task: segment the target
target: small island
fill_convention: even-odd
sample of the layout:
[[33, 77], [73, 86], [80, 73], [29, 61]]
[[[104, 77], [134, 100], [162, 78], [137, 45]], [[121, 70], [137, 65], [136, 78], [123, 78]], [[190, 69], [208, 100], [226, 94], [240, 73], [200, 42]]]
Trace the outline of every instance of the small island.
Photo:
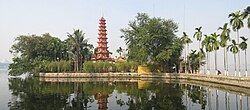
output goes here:
[[[25, 73], [32, 74], [41, 78], [161, 78], [188, 79], [240, 86], [245, 87], [250, 87], [250, 79], [247, 75], [247, 67], [244, 75], [241, 75], [240, 70], [237, 76], [236, 59], [236, 55], [240, 50], [245, 51], [245, 60], [247, 57], [246, 52], [248, 39], [244, 37], [240, 37], [243, 41], [239, 43], [239, 37], [229, 45], [228, 42], [231, 39], [229, 34], [230, 30], [227, 23], [222, 27], [217, 28], [222, 31], [220, 35], [215, 32], [210, 35], [202, 33], [202, 27], [195, 28], [196, 33], [192, 36], [196, 38], [199, 43], [197, 50], [189, 49], [189, 44], [193, 42], [187, 33], [183, 31], [183, 36], [179, 37], [175, 34], [178, 30], [178, 25], [173, 20], [156, 17], [151, 17], [145, 13], [138, 13], [134, 20], [130, 21], [127, 28], [120, 29], [123, 34], [120, 37], [125, 41], [127, 48], [118, 47], [116, 51], [119, 55], [112, 59], [112, 53], [108, 49], [108, 42], [106, 22], [105, 18], [102, 16], [99, 21], [98, 38], [97, 46], [88, 43], [88, 39], [84, 36], [84, 32], [78, 29], [73, 32], [67, 34], [68, 38], [63, 41], [56, 37], [51, 36], [49, 33], [43, 34], [42, 36], [32, 35], [22, 35], [16, 38], [16, 42], [12, 47], [10, 52], [17, 56], [13, 58], [14, 63], [10, 64], [9, 68], [10, 70], [9, 75], [19, 75]], [[229, 14], [230, 20], [230, 24], [232, 28], [239, 36], [238, 31], [241, 27], [243, 21], [237, 21], [238, 19], [242, 20], [248, 16], [247, 11], [241, 14], [237, 10], [237, 12]], [[229, 75], [228, 70], [227, 58], [228, 50], [234, 54], [235, 70], [234, 75]], [[217, 52], [220, 48], [220, 47], [224, 49], [224, 74], [217, 67]], [[215, 73], [210, 73], [210, 54], [213, 50], [215, 54]], [[181, 57], [184, 52], [184, 57]], [[239, 84], [235, 82], [240, 81]], [[205, 71], [205, 66], [207, 67]]]
[[62, 1], [47, 0], [43, 1], [1, 1], [0, 8], [2, 13], [0, 31], [2, 38], [1, 42], [0, 77], [1, 98], [0, 103], [0, 110], [120, 110], [250, 110], [250, 83], [248, 58], [249, 54], [250, 16], [250, 8], [247, 1], [166, 1], [135, 1], [131, 0], [121, 1], [112, 0], [108, 1]]

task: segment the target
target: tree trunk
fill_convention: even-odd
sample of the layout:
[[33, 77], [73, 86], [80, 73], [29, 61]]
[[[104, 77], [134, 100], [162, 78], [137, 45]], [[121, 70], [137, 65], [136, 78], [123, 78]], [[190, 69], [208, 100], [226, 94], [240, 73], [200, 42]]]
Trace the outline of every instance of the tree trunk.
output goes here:
[[236, 75], [236, 55], [234, 53], [234, 58], [235, 70], [235, 77]]
[[191, 65], [190, 67], [189, 56], [188, 57], [189, 53], [189, 45], [188, 43], [187, 50], [187, 56], [188, 68], [188, 74], [190, 70]]
[[228, 61], [228, 51], [226, 49], [226, 74], [228, 77], [228, 64], [229, 66]]
[[[198, 67], [199, 71], [198, 69], [198, 74], [200, 74], [201, 68], [201, 59], [199, 59], [199, 69]], [[200, 47], [201, 41], [199, 41], [199, 47], [198, 51], [200, 51]], [[200, 56], [199, 56], [200, 58], [202, 57]]]
[[186, 74], [187, 72], [187, 68], [186, 64], [187, 60], [187, 53], [186, 55], [187, 51], [186, 53], [187, 49], [187, 45], [185, 45], [185, 50], [184, 48], [185, 52], [184, 60], [185, 70], [184, 70]]
[[217, 50], [215, 50], [215, 67], [216, 73], [215, 71], [216, 75], [218, 75], [218, 71], [217, 60]]
[[[238, 55], [238, 68], [239, 72], [238, 73], [240, 77], [241, 75], [240, 62], [240, 50], [239, 48]], [[237, 28], [237, 44], [239, 44], [239, 30]]]
[[247, 51], [245, 49], [245, 74], [246, 78], [248, 75], [247, 66], [248, 68], [247, 61]]
[[226, 68], [226, 48], [224, 46], [224, 75], [227, 75]]
[[209, 51], [207, 57], [208, 55], [208, 62], [207, 60], [208, 64], [207, 62], [208, 66], [207, 69], [208, 67], [208, 73], [210, 76], [210, 53]]
[[80, 55], [80, 63], [79, 68], [80, 70], [78, 71], [82, 72], [83, 63], [84, 59], [83, 60], [83, 55]]

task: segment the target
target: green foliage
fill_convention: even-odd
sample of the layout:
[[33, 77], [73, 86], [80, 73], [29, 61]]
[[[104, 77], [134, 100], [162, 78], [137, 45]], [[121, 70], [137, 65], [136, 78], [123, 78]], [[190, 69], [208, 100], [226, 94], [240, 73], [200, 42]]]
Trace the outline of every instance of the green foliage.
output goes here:
[[211, 34], [211, 42], [213, 50], [216, 50], [214, 51], [219, 50], [220, 45], [218, 39], [217, 41], [218, 36], [221, 36], [215, 33], [217, 32], [215, 32]]
[[[53, 37], [49, 34], [43, 34], [42, 36], [32, 35], [22, 35], [16, 38], [15, 40], [15, 44], [11, 46], [10, 52], [14, 55], [13, 62], [15, 63], [10, 64], [9, 68], [10, 70], [9, 74], [12, 75], [20, 75], [24, 73], [28, 73], [49, 72], [62, 72], [71, 71], [71, 64], [70, 66], [71, 59], [75, 60], [78, 64], [79, 67], [77, 69], [81, 67], [81, 64], [85, 61], [90, 60], [92, 52], [91, 54], [91, 49], [93, 49], [92, 45], [88, 44], [86, 39], [84, 39], [84, 34], [83, 32], [79, 30], [74, 30], [76, 31], [72, 34], [68, 34], [69, 38], [62, 42], [59, 38]], [[69, 62], [64, 60], [70, 60]]]
[[9, 75], [15, 76], [16, 75], [20, 75], [31, 71], [33, 67], [34, 66], [29, 63], [26, 63], [30, 61], [29, 60], [28, 58], [23, 58], [15, 57], [17, 58], [13, 58], [13, 62], [15, 62], [9, 65], [10, 72], [9, 70]]
[[50, 61], [44, 61], [46, 62], [42, 63], [42, 66], [41, 67], [43, 68], [39, 68], [39, 72], [64, 72], [71, 71], [71, 63], [67, 61], [63, 60], [59, 61], [54, 61], [48, 62]]
[[116, 51], [119, 55], [119, 57], [123, 57], [121, 55], [124, 49], [123, 50], [120, 46]]
[[239, 48], [243, 50], [246, 50], [247, 48], [247, 42], [248, 38], [246, 38], [242, 36], [243, 37], [239, 37], [243, 40], [239, 45]]
[[247, 17], [247, 23], [249, 30], [250, 28], [250, 7], [249, 5], [246, 9], [245, 8], [243, 14], [245, 20]]
[[130, 71], [132, 72], [136, 72], [138, 68], [139, 63], [138, 65], [138, 63], [133, 61], [129, 61], [128, 63]]
[[243, 18], [244, 18], [244, 14], [241, 14], [240, 11], [236, 11], [236, 12], [229, 14], [229, 16], [228, 16], [230, 19], [230, 25], [232, 25], [232, 27], [233, 31], [237, 31], [241, 28], [244, 27]]
[[196, 41], [201, 41], [202, 39], [202, 30], [201, 32], [202, 27], [200, 26], [199, 28], [195, 28], [196, 31], [194, 35], [192, 36], [198, 40]]
[[82, 31], [78, 29], [76, 30], [74, 30], [74, 32], [72, 34], [68, 33], [68, 39], [66, 39], [68, 47], [68, 50], [73, 54], [73, 58], [76, 62], [78, 64], [74, 65], [77, 67], [73, 70], [76, 71], [77, 71], [81, 70], [82, 66], [82, 62], [83, 63], [89, 59], [90, 59], [90, 57], [92, 53], [91, 54], [91, 49], [93, 49], [93, 45], [89, 44], [88, 45], [88, 41], [85, 37], [83, 31]]
[[129, 64], [124, 62], [125, 63], [119, 62], [117, 63], [115, 63], [117, 73], [118, 72], [128, 72], [129, 68]]
[[147, 66], [150, 70], [150, 71], [155, 73], [159, 72], [160, 69], [161, 71], [161, 65], [156, 63], [148, 63]]
[[227, 41], [230, 40], [231, 40], [230, 37], [230, 29], [228, 27], [228, 23], [226, 23], [222, 26], [224, 27], [220, 27], [217, 29], [222, 31], [220, 35], [220, 40], [221, 38], [220, 45], [222, 47], [226, 47], [227, 45]]
[[8, 73], [11, 75], [20, 75], [24, 73], [36, 73], [40, 71], [44, 71], [44, 69], [48, 66], [44, 64], [48, 61], [52, 61], [64, 59], [68, 59], [67, 55], [63, 54], [66, 53], [66, 47], [64, 43], [59, 39], [55, 37], [53, 37], [49, 34], [43, 34], [42, 36], [32, 35], [22, 35], [18, 37], [15, 39], [16, 43], [11, 47], [10, 52], [14, 55], [13, 62], [9, 67], [10, 72]]
[[202, 48], [205, 47], [206, 52], [212, 52], [213, 50], [212, 41], [213, 43], [213, 37], [211, 36], [205, 35], [205, 38], [202, 42]]
[[94, 63], [89, 61], [90, 62], [85, 62], [83, 66], [84, 73], [85, 72], [90, 73], [94, 73], [95, 71], [95, 64]]
[[136, 62], [131, 61], [129, 62], [119, 62], [115, 63], [111, 62], [96, 62], [88, 61], [83, 64], [83, 71], [87, 73], [99, 73], [116, 72], [128, 72], [132, 71], [133, 72], [137, 71], [138, 65], [138, 63]]
[[100, 73], [111, 72], [112, 70], [113, 63], [111, 62], [97, 62], [87, 61], [89, 62], [85, 62], [83, 65], [83, 71], [87, 73]]
[[191, 65], [192, 72], [193, 71], [198, 71], [198, 69], [199, 69], [201, 65], [205, 65], [200, 62], [200, 61], [204, 59], [205, 58], [205, 54], [203, 50], [201, 48], [199, 51], [195, 50], [191, 50], [191, 54], [190, 52], [188, 59], [189, 58]]
[[183, 32], [183, 35], [181, 39], [182, 41], [182, 43], [187, 44], [193, 43], [192, 42], [192, 41], [186, 33], [187, 32]]
[[30, 59], [36, 59], [37, 57], [41, 57], [41, 59], [48, 60], [56, 60], [57, 58], [57, 57], [61, 59], [62, 55], [62, 53], [66, 52], [66, 49], [64, 43], [59, 39], [48, 34], [43, 34], [42, 36], [32, 35], [22, 35], [18, 37], [14, 40], [17, 42], [13, 45], [12, 46], [10, 51], [11, 53], [20, 55], [20, 57], [26, 57]]
[[120, 30], [124, 34], [120, 37], [124, 38], [126, 45], [127, 43], [128, 49], [128, 55], [127, 55], [129, 60], [139, 62], [140, 64], [144, 64], [150, 61], [157, 62], [163, 64], [163, 65], [167, 63], [177, 63], [175, 62], [179, 57], [183, 47], [179, 41], [180, 41], [178, 37], [176, 37], [175, 32], [177, 32], [178, 27], [176, 23], [172, 20], [168, 20], [154, 17], [155, 18], [150, 18], [147, 14], [143, 13], [138, 13], [135, 20], [134, 21], [130, 21], [128, 25], [130, 27], [126, 28]]
[[238, 53], [239, 51], [238, 45], [235, 40], [232, 40], [232, 44], [227, 47], [227, 51], [229, 48], [230, 52], [232, 52], [234, 54]]

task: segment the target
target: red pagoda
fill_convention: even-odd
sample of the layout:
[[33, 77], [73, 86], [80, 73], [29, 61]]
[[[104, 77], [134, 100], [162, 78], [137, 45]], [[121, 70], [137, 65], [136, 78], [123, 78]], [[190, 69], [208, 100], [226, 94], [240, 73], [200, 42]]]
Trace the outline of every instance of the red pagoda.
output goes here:
[[97, 46], [98, 50], [97, 53], [96, 60], [103, 61], [110, 60], [109, 53], [107, 45], [108, 41], [107, 43], [107, 37], [106, 37], [107, 35], [106, 30], [107, 32], [106, 27], [106, 25], [104, 17], [101, 17], [99, 24], [99, 31], [98, 36], [99, 34], [98, 41], [98, 48]]

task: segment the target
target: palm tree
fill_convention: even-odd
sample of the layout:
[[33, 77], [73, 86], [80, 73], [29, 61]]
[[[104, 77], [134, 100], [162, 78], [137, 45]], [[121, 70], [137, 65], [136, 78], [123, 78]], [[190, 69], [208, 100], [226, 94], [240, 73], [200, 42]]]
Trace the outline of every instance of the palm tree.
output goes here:
[[239, 45], [239, 48], [243, 51], [245, 51], [245, 76], [247, 76], [247, 42], [248, 38], [246, 38], [242, 36], [243, 37], [239, 37], [243, 40]]
[[124, 50], [120, 47], [116, 50], [117, 54], [118, 52], [121, 59], [121, 54], [123, 51]]
[[84, 38], [84, 35], [83, 31], [79, 30], [78, 28], [77, 30], [73, 30], [75, 31], [71, 34], [68, 33], [68, 41], [70, 45], [70, 46], [69, 50], [76, 56], [74, 60], [76, 61], [75, 66], [76, 67], [74, 71], [78, 72], [78, 71], [83, 69], [81, 69], [82, 67], [83, 59], [85, 51], [87, 54], [86, 49], [87, 48], [91, 46], [88, 44], [88, 40]]
[[210, 74], [210, 51], [211, 53], [213, 49], [212, 46], [212, 37], [211, 36], [205, 35], [205, 38], [202, 42], [202, 47], [206, 47], [205, 48], [207, 55], [207, 74]]
[[[236, 11], [236, 12], [229, 14], [229, 16], [227, 17], [232, 18], [230, 20], [230, 24], [232, 27], [233, 31], [236, 31], [237, 33], [237, 44], [239, 44], [239, 28], [240, 30], [243, 26], [244, 28], [244, 24], [242, 20], [243, 20], [244, 16], [244, 14], [241, 14], [240, 11]], [[239, 75], [240, 77], [240, 50], [238, 53], [238, 63]]]
[[198, 66], [197, 63], [197, 60], [199, 60], [198, 54], [196, 54], [197, 50], [192, 50], [191, 48], [191, 53], [189, 55], [189, 60], [191, 63], [191, 69], [192, 73], [195, 69], [195, 72]]
[[235, 40], [232, 40], [232, 44], [227, 47], [227, 49], [230, 49], [230, 53], [231, 51], [234, 55], [234, 59], [235, 69], [235, 77], [236, 75], [236, 55], [239, 51], [238, 45]]
[[[204, 60], [204, 59], [206, 56], [204, 51], [203, 48], [200, 48], [200, 51], [198, 51], [199, 60], [200, 62], [199, 61], [199, 66], [203, 66], [204, 64], [205, 63], [201, 61]], [[204, 73], [205, 73], [205, 72], [204, 71]]]
[[228, 51], [226, 50], [227, 44], [228, 46], [227, 41], [231, 40], [230, 37], [230, 29], [226, 26], [228, 26], [228, 23], [226, 23], [222, 26], [224, 27], [219, 27], [218, 30], [222, 30], [222, 33], [221, 31], [220, 37], [221, 41], [220, 42], [220, 46], [224, 48], [224, 65], [225, 75], [228, 75], [228, 53], [227, 55]]
[[221, 36], [217, 34], [216, 33], [215, 31], [212, 35], [211, 33], [212, 41], [211, 40], [212, 44], [212, 50], [216, 51], [214, 52], [215, 54], [215, 65], [216, 75], [218, 70], [217, 57], [217, 50], [219, 50], [219, 46], [220, 46], [218, 39], [217, 41], [218, 36]]
[[[249, 6], [244, 10], [243, 14], [244, 16], [244, 20], [246, 17], [247, 19], [247, 23], [249, 30], [250, 28], [250, 6]], [[247, 17], [248, 17], [249, 18], [247, 18]]]
[[[185, 59], [185, 73], [186, 73], [187, 67], [186, 67], [186, 63], [188, 63], [188, 68], [190, 67], [189, 61], [188, 61], [187, 54], [186, 53], [188, 52], [189, 53], [189, 44], [192, 43], [192, 40], [189, 38], [188, 35], [186, 34], [186, 32], [183, 32], [183, 35], [181, 39], [182, 39], [182, 41], [186, 46], [185, 46], [186, 48], [185, 48], [185, 57], [184, 58]], [[189, 71], [189, 68], [188, 71]], [[186, 51], [188, 51], [186, 52]], [[187, 61], [187, 62], [186, 62]]]
[[[195, 28], [196, 32], [194, 33], [193, 37], [196, 38], [197, 41], [199, 41], [199, 49], [202, 48], [200, 46], [201, 45], [201, 40], [202, 40], [202, 31], [201, 30], [202, 27], [200, 26], [199, 28]], [[201, 61], [199, 60], [199, 63], [201, 65]], [[200, 69], [199, 69], [200, 70]], [[200, 71], [199, 72], [200, 72]]]

